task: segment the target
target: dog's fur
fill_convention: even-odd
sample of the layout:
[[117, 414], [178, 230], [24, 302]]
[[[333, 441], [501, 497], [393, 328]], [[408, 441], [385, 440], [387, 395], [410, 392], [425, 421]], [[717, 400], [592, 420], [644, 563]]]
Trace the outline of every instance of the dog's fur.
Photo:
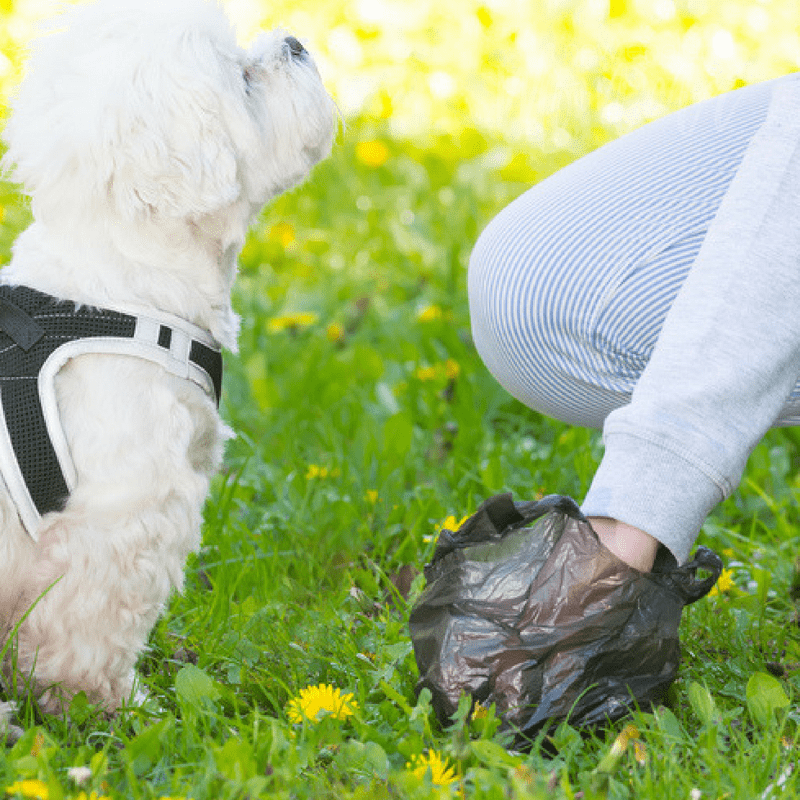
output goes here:
[[[183, 318], [207, 330], [221, 345], [234, 350], [238, 322], [230, 306], [230, 291], [247, 228], [266, 201], [305, 178], [312, 166], [330, 152], [337, 116], [310, 56], [282, 31], [263, 34], [247, 53], [238, 47], [233, 30], [219, 6], [204, 0], [100, 0], [72, 10], [35, 47], [4, 133], [9, 147], [4, 164], [32, 198], [34, 221], [15, 243], [12, 261], [0, 274], [3, 284], [23, 284], [76, 303], [127, 310], [156, 310]], [[46, 710], [59, 711], [77, 690], [113, 710], [131, 694], [135, 663], [172, 588], [181, 588], [186, 556], [200, 544], [201, 511], [211, 476], [219, 464], [226, 431], [212, 402], [198, 386], [167, 373], [155, 364], [129, 356], [83, 355], [69, 362], [57, 377], [58, 406], [79, 480], [63, 511], [42, 518], [36, 543], [22, 527], [4, 486], [0, 484], [0, 646], [30, 607], [13, 648], [17, 677], [31, 677]]]

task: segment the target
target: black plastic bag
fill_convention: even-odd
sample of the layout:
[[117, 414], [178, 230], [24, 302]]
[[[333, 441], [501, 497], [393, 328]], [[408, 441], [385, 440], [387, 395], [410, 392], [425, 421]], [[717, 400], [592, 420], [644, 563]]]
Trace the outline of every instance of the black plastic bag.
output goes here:
[[[463, 692], [485, 705], [495, 703], [504, 728], [517, 732], [517, 745], [533, 736], [545, 726], [564, 720], [579, 728], [621, 718], [634, 707], [645, 708], [659, 702], [676, 676], [680, 658], [678, 630], [682, 608], [708, 594], [723, 568], [719, 557], [707, 548], [699, 547], [692, 561], [681, 567], [663, 546], [651, 573], [642, 573], [624, 564], [603, 546], [572, 498], [552, 495], [538, 502], [514, 503], [510, 493], [489, 498], [456, 532], [442, 531], [432, 561], [425, 569], [427, 588], [412, 610], [409, 626], [420, 676], [418, 687], [431, 689], [434, 709], [442, 724], [451, 719]], [[712, 573], [702, 580], [696, 577], [698, 568]]]

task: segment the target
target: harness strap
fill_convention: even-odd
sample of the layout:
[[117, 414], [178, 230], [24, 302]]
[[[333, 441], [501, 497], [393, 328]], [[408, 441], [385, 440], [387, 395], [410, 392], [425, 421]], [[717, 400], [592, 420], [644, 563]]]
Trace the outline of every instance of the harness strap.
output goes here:
[[13, 303], [6, 297], [0, 297], [0, 330], [4, 332], [20, 347], [27, 352], [45, 335], [45, 331], [24, 311]]
[[219, 404], [222, 376], [222, 356], [219, 348], [206, 332], [194, 325], [173, 317], [130, 314], [113, 310], [78, 306], [70, 301], [62, 301], [24, 286], [0, 286], [0, 469], [26, 529], [33, 538], [42, 514], [62, 508], [76, 482], [76, 473], [59, 416], [54, 377], [67, 362], [78, 355], [103, 353], [135, 356], [157, 363], [172, 374], [193, 381]]

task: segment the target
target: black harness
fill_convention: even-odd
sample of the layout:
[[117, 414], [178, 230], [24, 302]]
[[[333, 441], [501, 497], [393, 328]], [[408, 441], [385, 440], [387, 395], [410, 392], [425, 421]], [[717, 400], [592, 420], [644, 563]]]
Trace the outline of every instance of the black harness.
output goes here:
[[0, 470], [28, 533], [33, 537], [41, 515], [62, 509], [75, 483], [75, 471], [58, 414], [54, 383], [55, 376], [65, 363], [76, 356], [88, 353], [109, 353], [138, 356], [157, 363], [173, 374], [192, 380], [199, 385], [219, 404], [222, 376], [222, 357], [218, 346], [204, 330], [179, 319], [165, 316], [135, 315], [63, 301], [24, 286], [0, 286], [0, 415]]

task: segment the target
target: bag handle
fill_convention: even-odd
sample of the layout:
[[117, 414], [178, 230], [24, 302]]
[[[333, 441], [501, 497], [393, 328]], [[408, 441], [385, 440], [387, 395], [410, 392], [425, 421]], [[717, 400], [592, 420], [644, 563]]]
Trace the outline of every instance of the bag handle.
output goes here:
[[[708, 548], [701, 546], [696, 551], [691, 561], [683, 565], [673, 572], [671, 576], [679, 586], [686, 605], [691, 604], [704, 597], [709, 593], [721, 575], [723, 566], [722, 561], [718, 555]], [[697, 571], [703, 569], [711, 573], [708, 577], [698, 580], [696, 576]]]

